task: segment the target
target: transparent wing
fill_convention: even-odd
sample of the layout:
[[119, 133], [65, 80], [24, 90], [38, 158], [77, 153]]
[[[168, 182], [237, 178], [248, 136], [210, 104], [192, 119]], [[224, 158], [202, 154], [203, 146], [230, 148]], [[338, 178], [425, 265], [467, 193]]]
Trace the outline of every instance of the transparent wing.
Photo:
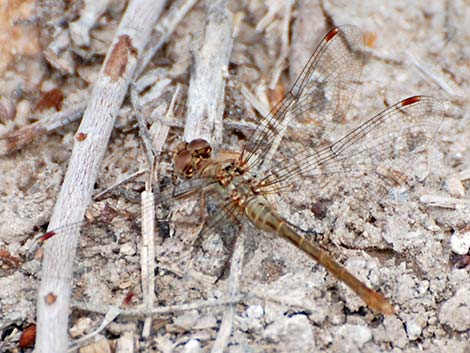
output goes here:
[[[403, 100], [390, 107], [364, 122], [335, 142], [320, 141], [315, 148], [306, 147], [302, 152], [298, 154], [296, 160], [285, 163], [280, 162], [263, 181], [265, 191], [269, 193], [302, 183], [306, 177], [316, 178], [328, 176], [328, 182], [334, 185], [343, 185], [344, 189], [362, 188], [364, 197], [364, 206], [370, 208], [371, 204], [382, 198], [392, 187], [407, 186], [420, 156], [425, 156], [426, 150], [438, 131], [445, 113], [445, 103], [433, 98], [424, 96], [415, 96]], [[374, 181], [369, 184], [368, 176], [374, 177]]]
[[281, 156], [287, 160], [296, 159], [299, 152], [309, 145], [329, 134], [344, 118], [359, 82], [363, 65], [362, 38], [362, 32], [354, 26], [341, 26], [333, 29], [324, 37], [312, 55], [291, 89], [287, 94], [260, 123], [252, 136], [244, 148], [244, 156], [250, 169], [258, 170], [258, 174], [270, 168], [273, 157]]

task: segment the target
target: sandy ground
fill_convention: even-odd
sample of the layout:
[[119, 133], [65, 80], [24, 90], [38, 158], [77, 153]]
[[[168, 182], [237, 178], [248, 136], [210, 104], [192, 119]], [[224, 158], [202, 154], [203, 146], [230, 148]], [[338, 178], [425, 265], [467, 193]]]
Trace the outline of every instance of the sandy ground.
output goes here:
[[[278, 90], [285, 90], [322, 36], [334, 25], [354, 24], [366, 33], [366, 60], [361, 85], [353, 101], [349, 117], [362, 119], [407, 96], [424, 94], [448, 100], [450, 109], [432, 148], [433, 161], [421, 172], [419, 185], [409, 194], [409, 200], [375, 209], [372, 218], [349, 206], [351, 196], [341, 195], [341, 189], [325, 180], [321, 185], [307, 185], [297, 196], [277, 204], [289, 221], [306, 230], [322, 233], [314, 240], [368, 284], [388, 296], [398, 312], [385, 318], [366, 309], [357, 296], [292, 246], [273, 236], [263, 236], [251, 230], [245, 231], [246, 254], [239, 291], [250, 295], [237, 305], [227, 352], [470, 352], [470, 278], [466, 242], [470, 236], [470, 124], [468, 90], [470, 75], [470, 5], [469, 1], [395, 2], [304, 1], [292, 7], [288, 61], [274, 91], [269, 90], [282, 44], [283, 7], [276, 11], [276, 1], [232, 5], [232, 11], [243, 16], [235, 39], [228, 76], [225, 117], [229, 121], [257, 122], [252, 108], [240, 93], [240, 82], [268, 105], [275, 102]], [[34, 231], [44, 231], [65, 171], [77, 122], [33, 141], [20, 151], [1, 158], [0, 291], [0, 351], [16, 352], [21, 332], [35, 321], [36, 290], [40, 280], [41, 255], [26, 257]], [[134, 293], [130, 307], [141, 303], [139, 260], [140, 235], [139, 207], [127, 195], [142, 189], [143, 176], [94, 203], [87, 217], [92, 223], [83, 230], [76, 259], [73, 299], [103, 308], [111, 304], [119, 305], [130, 292]], [[32, 28], [24, 33], [10, 32], [9, 42], [17, 54], [1, 72], [2, 134], [27, 125], [43, 92], [58, 86], [65, 96], [62, 108], [88, 93], [105, 51], [121, 13], [122, 5], [116, 1], [91, 36], [100, 39], [92, 44], [94, 51], [77, 51], [74, 73], [60, 73], [49, 66], [41, 53], [52, 39], [44, 21], [28, 23], [27, 1], [25, 13], [12, 12], [5, 14]], [[157, 239], [156, 299], [160, 306], [226, 297], [228, 280], [215, 281], [227, 256], [221, 237], [208, 230], [200, 249], [193, 251], [191, 245], [200, 229], [200, 214], [182, 202], [174, 210], [168, 226]], [[210, 352], [222, 319], [223, 306], [154, 317], [149, 342], [138, 342], [142, 320], [119, 317], [101, 333], [112, 345], [130, 333], [144, 352]], [[191, 39], [200, 35], [207, 7], [199, 3], [189, 12], [154, 62], [162, 68], [159, 80], [172, 79], [158, 102], [149, 102], [143, 113], [159, 108], [164, 114], [178, 83], [183, 89], [174, 124], [182, 127], [185, 95], [189, 81]], [[96, 187], [101, 190], [146, 166], [136, 126], [127, 101], [122, 109]], [[75, 339], [98, 328], [104, 315], [74, 308], [71, 316], [70, 333]], [[226, 129], [223, 147], [240, 148], [246, 130]], [[160, 174], [172, 183], [170, 157], [164, 152]], [[183, 132], [176, 126], [170, 132], [167, 149], [174, 149]], [[262, 31], [256, 31], [256, 26], [271, 8], [273, 16]], [[430, 204], [429, 197], [440, 197], [440, 205]], [[424, 73], [416, 64], [417, 60], [431, 72]], [[39, 12], [39, 18], [61, 14]], [[67, 19], [79, 10], [70, 7]], [[26, 41], [29, 47], [16, 43]]]

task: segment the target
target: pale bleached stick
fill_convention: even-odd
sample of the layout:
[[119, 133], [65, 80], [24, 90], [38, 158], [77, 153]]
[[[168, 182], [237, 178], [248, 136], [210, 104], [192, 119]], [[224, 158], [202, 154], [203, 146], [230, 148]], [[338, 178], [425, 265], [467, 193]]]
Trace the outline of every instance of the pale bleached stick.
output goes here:
[[[233, 43], [233, 17], [227, 6], [228, 0], [217, 0], [212, 2], [209, 8], [204, 33], [203, 43], [198, 51], [194, 53], [194, 61], [188, 94], [187, 111], [185, 125], [184, 140], [189, 142], [197, 138], [202, 138], [211, 143], [213, 147], [218, 148], [222, 142], [225, 83], [225, 78]], [[229, 306], [224, 314], [222, 323], [214, 347], [216, 351], [223, 351], [231, 332], [234, 308]], [[232, 258], [232, 267], [229, 280], [229, 291], [232, 295], [238, 291], [238, 285], [241, 269], [234, 265], [237, 261], [234, 254]], [[243, 253], [243, 241], [237, 241], [235, 254]]]
[[457, 198], [445, 196], [433, 195], [428, 194], [420, 196], [420, 202], [421, 202], [429, 206], [445, 208], [452, 209], [459, 209], [470, 208], [470, 200], [463, 198]]
[[451, 81], [446, 79], [440, 70], [435, 67], [429, 63], [426, 63], [413, 54], [409, 49], [407, 53], [409, 59], [420, 71], [423, 74], [428, 78], [429, 78], [448, 94], [449, 96], [454, 97], [464, 97], [465, 95], [459, 87]]
[[[129, 3], [93, 89], [90, 100], [78, 131], [72, 154], [62, 188], [58, 197], [49, 226], [49, 230], [61, 227], [81, 221], [91, 198], [92, 191], [115, 119], [127, 91], [130, 80], [134, 73], [137, 61], [163, 8], [165, 1], [135, 0]], [[37, 324], [36, 353], [61, 353], [66, 351], [68, 344], [67, 331], [73, 262], [80, 231], [76, 229], [52, 238], [45, 244], [41, 283], [37, 298]]]
[[[154, 242], [155, 230], [155, 204], [152, 190], [154, 165], [155, 159], [152, 149], [149, 133], [141, 112], [138, 96], [134, 86], [131, 89], [131, 100], [139, 126], [139, 134], [143, 142], [145, 153], [146, 153], [149, 172], [145, 186], [145, 190], [141, 194], [142, 243], [140, 252], [141, 258], [141, 281], [144, 307], [151, 309], [155, 300], [154, 284], [155, 280], [154, 270], [156, 266], [155, 261], [155, 246]], [[152, 318], [148, 315], [145, 319], [142, 334], [142, 338], [147, 339], [150, 335], [151, 324]]]
[[156, 34], [152, 36], [152, 39], [148, 46], [148, 48], [144, 53], [142, 58], [140, 67], [137, 69], [135, 77], [139, 77], [143, 70], [148, 64], [155, 54], [169, 39], [180, 22], [198, 0], [187, 0], [183, 1], [174, 1], [171, 8], [167, 12], [155, 28]]
[[257, 24], [256, 30], [260, 32], [265, 30], [272, 25], [274, 19], [277, 13], [282, 13], [283, 15], [281, 31], [281, 45], [280, 52], [276, 59], [273, 72], [273, 77], [269, 85], [269, 89], [274, 89], [284, 68], [286, 59], [289, 51], [289, 30], [290, 26], [291, 10], [293, 3], [292, 1], [286, 1], [284, 2], [270, 2], [266, 13]]
[[[154, 285], [155, 283], [155, 277], [154, 270], [156, 266], [155, 259], [155, 246], [154, 242], [155, 230], [155, 204], [151, 186], [149, 185], [147, 190], [143, 191], [141, 195], [142, 201], [141, 205], [142, 223], [142, 236], [141, 259], [141, 279], [144, 305], [149, 311], [153, 308], [155, 297]], [[150, 315], [145, 318], [142, 334], [142, 337], [146, 339], [150, 336], [150, 332], [152, 319]]]
[[222, 124], [224, 107], [225, 79], [233, 43], [232, 36], [232, 15], [227, 7], [227, 0], [217, 0], [210, 3], [203, 36], [203, 42], [198, 50], [193, 52], [194, 60], [188, 94], [187, 110], [185, 123], [184, 140], [189, 142], [197, 138], [203, 138], [210, 142], [213, 148], [220, 146], [222, 139]]
[[[227, 69], [233, 43], [233, 17], [228, 9], [226, 0], [217, 0], [212, 3], [208, 11], [207, 22], [204, 32], [204, 41], [199, 51], [194, 53], [195, 58], [190, 83], [184, 137], [185, 141], [191, 141], [196, 138], [203, 138], [210, 142], [215, 149], [222, 143], [225, 84], [224, 73]], [[230, 275], [228, 280], [229, 286], [228, 291], [230, 296], [236, 295], [238, 290], [244, 251], [243, 234], [239, 234], [232, 257]], [[232, 331], [233, 316], [235, 311], [233, 305], [225, 309], [222, 321], [212, 352], [223, 352], [227, 344]]]
[[[230, 271], [230, 275], [228, 281], [228, 296], [231, 297], [238, 295], [244, 255], [244, 235], [242, 230], [237, 238], [234, 251], [232, 255]], [[231, 304], [225, 309], [222, 320], [216, 339], [210, 353], [223, 353], [229, 341], [232, 331], [233, 319], [235, 312], [235, 304]]]
[[241, 86], [241, 92], [247, 102], [262, 116], [266, 116], [269, 112], [269, 107], [267, 106], [262, 102], [252, 93], [250, 91], [243, 83]]
[[[321, 38], [317, 37], [318, 34], [327, 32], [330, 29], [325, 27], [327, 25], [322, 10], [323, 3], [318, 1], [306, 0], [298, 0], [295, 5], [296, 7], [296, 14], [292, 22], [290, 50], [289, 57], [289, 75], [290, 81], [292, 84], [301, 72], [304, 66], [308, 61], [315, 48], [316, 44]], [[319, 19], [313, 22], [312, 19]]]
[[102, 16], [107, 9], [110, 3], [110, 0], [85, 0], [83, 8], [81, 9], [79, 19], [69, 24], [70, 37], [74, 42], [77, 47], [88, 47], [90, 44], [90, 37], [89, 33], [92, 28], [96, 25], [96, 21]]

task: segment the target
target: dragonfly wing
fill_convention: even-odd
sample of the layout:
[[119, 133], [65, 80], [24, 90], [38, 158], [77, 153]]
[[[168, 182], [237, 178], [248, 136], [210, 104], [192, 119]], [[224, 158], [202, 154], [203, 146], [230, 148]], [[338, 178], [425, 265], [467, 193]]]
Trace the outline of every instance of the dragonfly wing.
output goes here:
[[363, 36], [361, 30], [353, 26], [341, 26], [333, 29], [325, 36], [315, 50], [289, 92], [260, 123], [243, 150], [249, 167], [258, 169], [262, 172], [270, 169], [272, 160], [282, 158], [288, 160], [295, 159], [298, 153], [304, 149], [306, 144], [311, 145], [313, 141], [317, 141], [334, 129], [338, 122], [343, 120], [348, 109], [352, 98], [359, 83], [364, 60], [362, 48]]
[[426, 151], [438, 132], [445, 114], [446, 108], [444, 102], [431, 97], [421, 96], [414, 96], [401, 101], [362, 123], [338, 140], [332, 143], [324, 142], [318, 145], [316, 149], [306, 148], [298, 154], [296, 159], [273, 171], [271, 175], [265, 179], [266, 190], [273, 189], [283, 189], [288, 185], [294, 185], [302, 182], [305, 177], [316, 178], [327, 178], [328, 183], [336, 186], [342, 185], [341, 189], [354, 194], [357, 189], [362, 189], [361, 194], [366, 196], [361, 201], [363, 207], [369, 208], [396, 187], [409, 187], [415, 172], [420, 165], [419, 158], [426, 158]]

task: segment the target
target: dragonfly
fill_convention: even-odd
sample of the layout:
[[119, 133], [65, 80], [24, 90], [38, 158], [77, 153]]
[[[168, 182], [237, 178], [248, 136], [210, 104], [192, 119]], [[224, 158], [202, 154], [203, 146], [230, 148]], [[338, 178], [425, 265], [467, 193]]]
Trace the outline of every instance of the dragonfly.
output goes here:
[[[288, 92], [259, 123], [239, 153], [223, 153], [213, 156], [212, 147], [208, 141], [201, 139], [181, 143], [175, 152], [174, 169], [183, 181], [172, 192], [171, 198], [180, 199], [197, 193], [204, 195], [210, 205], [210, 217], [204, 222], [208, 229], [221, 230], [228, 224], [239, 232], [243, 224], [249, 224], [262, 231], [271, 232], [286, 240], [309, 256], [358, 295], [370, 309], [388, 316], [395, 312], [393, 305], [379, 292], [371, 289], [286, 220], [276, 209], [270, 201], [271, 196], [298, 192], [308, 179], [311, 185], [319, 185], [322, 179], [333, 185], [346, 180], [346, 186], [359, 187], [367, 182], [367, 188], [363, 188], [358, 205], [366, 210], [381, 202], [397, 187], [409, 187], [412, 183], [412, 171], [438, 132], [445, 113], [445, 104], [440, 100], [426, 96], [415, 96], [404, 99], [347, 130], [346, 115], [356, 90], [361, 83], [360, 77], [364, 64], [363, 33], [355, 26], [347, 25], [333, 28], [322, 39]], [[60, 230], [52, 230], [39, 237], [40, 243], [59, 234]]]
[[[334, 139], [336, 127], [343, 122], [355, 91], [360, 82], [361, 71], [364, 64], [363, 37], [361, 29], [348, 25], [334, 28], [324, 36], [288, 93], [261, 121], [252, 135], [238, 154], [229, 158], [212, 157], [212, 147], [205, 139], [196, 139], [180, 146], [174, 159], [175, 171], [189, 183], [180, 186], [179, 197], [191, 193], [197, 189], [216, 202], [217, 207], [206, 224], [216, 230], [228, 221], [240, 225], [247, 221], [260, 230], [274, 233], [294, 245], [322, 266], [332, 275], [345, 284], [359, 296], [369, 308], [386, 315], [394, 314], [394, 307], [382, 294], [370, 288], [283, 218], [269, 202], [268, 197], [273, 194], [298, 191], [306, 179], [317, 180], [325, 178], [334, 183], [338, 179], [355, 178], [361, 180], [372, 177], [378, 185], [363, 201], [363, 207], [367, 209], [373, 204], [379, 201], [397, 186], [409, 185], [410, 181], [408, 175], [418, 157], [432, 141], [438, 132], [445, 110], [443, 102], [428, 96], [414, 96], [402, 100]], [[296, 124], [302, 127], [296, 133]]]

